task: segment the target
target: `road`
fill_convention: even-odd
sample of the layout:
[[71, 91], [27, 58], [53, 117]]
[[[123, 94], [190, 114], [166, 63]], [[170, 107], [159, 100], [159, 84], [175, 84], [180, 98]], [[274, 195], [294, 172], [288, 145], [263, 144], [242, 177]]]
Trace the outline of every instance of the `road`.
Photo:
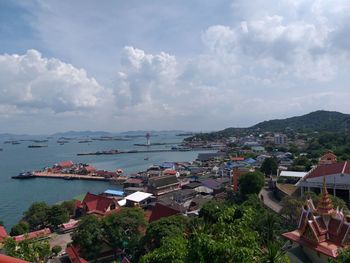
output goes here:
[[259, 196], [261, 197], [261, 196], [263, 197], [263, 201], [265, 205], [277, 213], [281, 213], [280, 212], [282, 208], [282, 207], [279, 203], [273, 196], [273, 192], [268, 190], [265, 188], [263, 188], [260, 192]]

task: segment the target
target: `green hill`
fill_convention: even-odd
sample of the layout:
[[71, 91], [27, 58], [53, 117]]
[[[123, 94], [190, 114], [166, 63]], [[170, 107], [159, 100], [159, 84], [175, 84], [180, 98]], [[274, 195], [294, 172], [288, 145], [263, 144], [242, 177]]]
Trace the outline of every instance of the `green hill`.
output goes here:
[[278, 119], [267, 121], [262, 122], [250, 127], [250, 129], [257, 130], [278, 132], [279, 131], [283, 131], [287, 128], [291, 129], [295, 131], [304, 132], [318, 131], [337, 132], [348, 130], [350, 127], [350, 114], [344, 114], [339, 112], [331, 111], [316, 111], [305, 115], [283, 119]]
[[342, 132], [350, 130], [350, 114], [346, 114], [338, 112], [320, 110], [303, 115], [284, 119], [278, 119], [261, 122], [253, 126], [246, 128], [227, 128], [223, 130], [215, 132], [197, 134], [194, 136], [186, 138], [186, 141], [191, 141], [195, 139], [210, 140], [215, 140], [232, 136], [245, 134], [253, 132], [262, 132], [266, 131], [273, 132], [283, 132], [287, 130], [292, 130], [296, 132]]

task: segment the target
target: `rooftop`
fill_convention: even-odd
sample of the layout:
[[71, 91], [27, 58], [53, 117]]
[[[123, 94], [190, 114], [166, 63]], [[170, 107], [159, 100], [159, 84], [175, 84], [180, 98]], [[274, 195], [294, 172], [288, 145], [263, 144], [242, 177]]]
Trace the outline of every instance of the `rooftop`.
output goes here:
[[124, 199], [135, 202], [140, 202], [147, 199], [148, 198], [152, 196], [152, 194], [144, 192], [139, 191], [137, 192], [136, 192], [125, 197], [127, 198]]

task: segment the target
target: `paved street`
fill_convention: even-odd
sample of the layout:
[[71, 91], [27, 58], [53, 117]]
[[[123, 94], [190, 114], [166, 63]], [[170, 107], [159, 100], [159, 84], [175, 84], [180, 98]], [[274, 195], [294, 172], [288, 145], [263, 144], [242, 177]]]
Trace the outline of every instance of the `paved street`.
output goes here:
[[273, 196], [273, 192], [268, 190], [265, 188], [263, 188], [260, 193], [259, 196], [263, 196], [263, 201], [265, 205], [274, 211], [278, 213], [281, 211], [282, 207], [279, 203]]
[[58, 246], [62, 247], [62, 251], [65, 251], [67, 244], [71, 242], [71, 234], [69, 233], [65, 233], [67, 234], [53, 234], [50, 238], [49, 243], [51, 247], [58, 245]]

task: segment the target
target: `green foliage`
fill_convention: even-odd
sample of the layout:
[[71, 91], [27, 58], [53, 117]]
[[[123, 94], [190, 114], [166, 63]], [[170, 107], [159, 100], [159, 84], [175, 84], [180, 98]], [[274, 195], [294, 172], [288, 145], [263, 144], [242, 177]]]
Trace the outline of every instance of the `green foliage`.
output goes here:
[[235, 207], [226, 207], [218, 216], [217, 222], [213, 224], [209, 224], [192, 233], [189, 239], [189, 243], [188, 262], [260, 262], [258, 258], [260, 254], [259, 246], [257, 242], [258, 238], [258, 233], [249, 228], [253, 225], [252, 209], [245, 209], [243, 215], [238, 219], [235, 218]]
[[75, 200], [70, 200], [68, 201], [63, 201], [60, 205], [66, 209], [68, 210], [70, 216], [74, 216], [75, 212]]
[[183, 236], [179, 235], [173, 236], [168, 236], [162, 239], [160, 247], [145, 255], [140, 259], [140, 263], [179, 263], [186, 262], [186, 259], [188, 251], [188, 242]]
[[4, 247], [5, 253], [10, 256], [22, 259], [31, 262], [46, 262], [51, 253], [50, 248], [48, 241], [41, 241], [25, 240], [21, 242], [17, 243], [12, 238], [8, 238], [5, 242]]
[[72, 239], [74, 245], [78, 245], [83, 256], [89, 259], [91, 258], [94, 259], [97, 257], [102, 247], [102, 242], [103, 234], [102, 223], [99, 219], [92, 215], [89, 215], [82, 218], [77, 229], [73, 232]]
[[24, 234], [29, 232], [29, 225], [28, 223], [24, 221], [20, 221], [20, 222], [12, 227], [10, 233], [11, 236], [15, 236]]
[[116, 214], [112, 214], [103, 219], [104, 236], [114, 249], [123, 248], [130, 253], [135, 253], [136, 249], [139, 245], [142, 234], [142, 230], [146, 228], [147, 223], [144, 218], [144, 213], [142, 209], [138, 208], [123, 208], [120, 212]]
[[29, 208], [25, 213], [24, 211], [24, 217], [23, 219], [28, 222], [30, 229], [33, 230], [46, 226], [48, 218], [48, 216], [49, 206], [44, 202], [34, 202]]
[[143, 240], [146, 251], [149, 251], [159, 247], [161, 242], [162, 242], [163, 238], [174, 236], [183, 236], [186, 228], [189, 222], [188, 218], [181, 215], [174, 215], [176, 216], [165, 217], [151, 223], [147, 229], [145, 236]]
[[4, 226], [4, 222], [0, 220], [0, 226]]
[[52, 226], [56, 228], [63, 223], [65, 223], [69, 221], [69, 213], [67, 209], [61, 205], [54, 205], [48, 209], [48, 223]]
[[239, 187], [241, 195], [245, 198], [247, 195], [252, 194], [258, 194], [263, 186], [264, 186], [264, 177], [262, 173], [257, 171], [255, 172], [250, 172], [243, 175], [239, 177], [238, 184], [239, 182]]
[[282, 208], [281, 212], [280, 212], [282, 216], [286, 218], [292, 227], [296, 227], [294, 226], [297, 225], [298, 220], [300, 216], [301, 211], [301, 207], [303, 206], [304, 201], [298, 198], [287, 196], [283, 198], [281, 202]]
[[203, 206], [199, 212], [199, 217], [203, 218], [205, 222], [209, 223], [213, 223], [217, 222], [219, 216], [225, 206], [223, 203], [213, 200], [211, 200], [203, 205]]
[[277, 174], [277, 170], [278, 166], [277, 162], [275, 158], [266, 158], [263, 162], [260, 169], [265, 175], [275, 175]]
[[288, 257], [285, 253], [285, 252], [281, 250], [278, 244], [274, 243], [269, 243], [267, 246], [267, 247], [263, 254], [262, 261], [260, 262], [265, 263], [289, 263], [290, 261]]
[[342, 249], [340, 250], [338, 255], [336, 259], [329, 259], [329, 263], [350, 263], [350, 248], [345, 248], [347, 249]]
[[55, 255], [57, 256], [62, 250], [62, 247], [57, 245], [53, 247], [52, 246], [51, 252]]

